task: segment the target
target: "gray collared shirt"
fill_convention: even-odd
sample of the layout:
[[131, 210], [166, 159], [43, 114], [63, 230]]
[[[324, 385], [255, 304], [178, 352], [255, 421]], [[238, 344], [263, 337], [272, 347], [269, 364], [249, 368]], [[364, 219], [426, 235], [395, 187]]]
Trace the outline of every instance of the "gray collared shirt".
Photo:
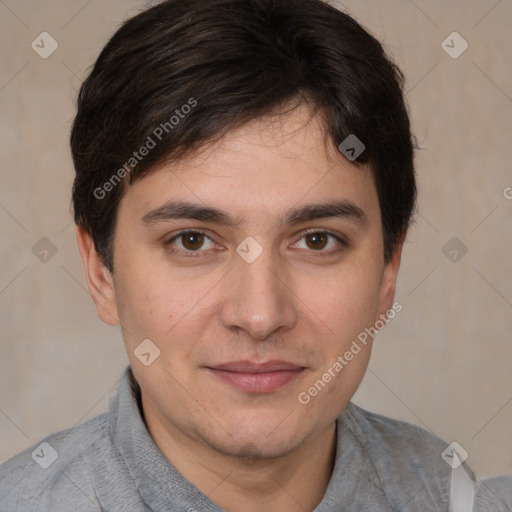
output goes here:
[[[141, 415], [140, 391], [129, 365], [122, 375], [117, 394], [111, 402], [109, 411], [72, 428], [55, 433], [0, 464], [0, 512], [96, 512], [100, 511], [147, 512], [219, 512], [223, 510], [182, 476], [160, 451], [151, 438]], [[313, 512], [417, 512], [439, 511], [448, 512], [499, 512], [512, 511], [512, 476], [478, 482], [465, 463], [460, 465], [456, 453], [441, 455], [449, 445], [425, 430], [410, 424], [367, 412], [351, 402], [337, 420], [337, 449], [333, 474], [323, 499]]]

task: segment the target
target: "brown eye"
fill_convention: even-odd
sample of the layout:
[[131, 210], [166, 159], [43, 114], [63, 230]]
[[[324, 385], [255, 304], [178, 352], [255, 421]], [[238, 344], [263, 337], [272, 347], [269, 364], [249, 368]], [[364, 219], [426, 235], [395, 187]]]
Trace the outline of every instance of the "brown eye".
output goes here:
[[337, 253], [343, 249], [349, 247], [349, 243], [343, 238], [327, 231], [317, 231], [311, 230], [311, 231], [304, 233], [301, 239], [295, 245], [296, 248], [307, 250], [306, 251], [319, 253], [319, 255], [325, 255]]
[[190, 233], [185, 233], [181, 235], [181, 239], [183, 247], [188, 250], [194, 251], [199, 249], [203, 246], [205, 237], [202, 233], [188, 232]]
[[321, 250], [325, 248], [329, 240], [329, 235], [319, 232], [317, 233], [306, 234], [306, 243], [309, 248], [317, 250]]
[[202, 256], [210, 250], [215, 247], [215, 242], [207, 235], [200, 231], [191, 230], [187, 231], [184, 231], [178, 234], [169, 240], [164, 244], [170, 252], [177, 255], [190, 256]]

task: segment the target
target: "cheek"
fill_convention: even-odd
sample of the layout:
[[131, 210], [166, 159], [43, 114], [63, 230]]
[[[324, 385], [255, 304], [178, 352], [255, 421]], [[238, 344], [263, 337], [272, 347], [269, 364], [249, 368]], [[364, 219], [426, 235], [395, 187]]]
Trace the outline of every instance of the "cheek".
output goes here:
[[125, 339], [134, 342], [140, 338], [158, 339], [173, 326], [175, 316], [179, 315], [180, 297], [176, 294], [174, 286], [163, 279], [142, 271], [143, 266], [127, 266], [119, 272], [115, 283], [117, 307], [122, 326], [128, 335]]
[[199, 339], [204, 331], [204, 324], [208, 313], [207, 308], [211, 298], [211, 289], [215, 283], [211, 276], [198, 279], [188, 279], [169, 268], [162, 268], [155, 265], [145, 271], [142, 263], [123, 266], [116, 284], [116, 298], [120, 319], [125, 332], [125, 341], [131, 346], [146, 338], [153, 340], [160, 348], [163, 355], [170, 352], [174, 355], [178, 352], [186, 352], [191, 345], [190, 340]]
[[332, 335], [343, 340], [353, 337], [373, 323], [377, 315], [379, 304], [380, 274], [377, 268], [353, 267], [345, 269], [339, 269], [331, 274], [330, 279], [324, 279], [316, 282], [312, 280], [305, 283], [304, 296], [308, 298], [306, 302], [317, 316], [330, 330]]

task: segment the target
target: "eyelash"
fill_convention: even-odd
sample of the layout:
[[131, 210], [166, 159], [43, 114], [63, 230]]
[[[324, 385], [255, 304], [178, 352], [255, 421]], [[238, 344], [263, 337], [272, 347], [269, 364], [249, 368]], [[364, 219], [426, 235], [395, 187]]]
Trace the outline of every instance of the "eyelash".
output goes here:
[[[200, 254], [207, 252], [203, 250], [191, 251], [190, 250], [186, 251], [179, 249], [178, 250], [171, 248], [171, 244], [182, 236], [188, 234], [201, 234], [213, 241], [203, 229], [191, 229], [187, 230], [184, 230], [178, 233], [171, 238], [164, 242], [164, 246], [173, 254], [178, 254], [185, 257], [196, 258], [206, 257]], [[335, 239], [340, 244], [341, 248], [346, 248], [350, 245], [348, 241], [328, 230], [311, 229], [304, 232], [299, 240], [300, 240], [309, 234], [326, 234]], [[322, 250], [318, 251], [310, 250], [311, 253], [318, 253], [319, 257], [323, 254], [333, 254], [339, 252], [340, 249], [333, 249], [335, 250], [325, 251]]]

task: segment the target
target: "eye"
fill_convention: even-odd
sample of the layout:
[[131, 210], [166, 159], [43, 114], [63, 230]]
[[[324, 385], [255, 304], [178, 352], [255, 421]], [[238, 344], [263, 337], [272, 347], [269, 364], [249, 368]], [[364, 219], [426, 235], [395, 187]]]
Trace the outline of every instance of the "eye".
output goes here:
[[[201, 230], [190, 230], [186, 231], [182, 231], [167, 241], [165, 242], [165, 246], [169, 248], [172, 253], [182, 253], [186, 256], [193, 255], [190, 253], [197, 253], [204, 252], [204, 250], [211, 249], [215, 246], [215, 242]], [[174, 249], [173, 245], [178, 247], [178, 249]]]
[[[316, 230], [305, 233], [295, 247], [302, 249], [310, 249], [316, 252], [335, 252], [337, 246], [338, 248], [348, 246], [347, 241], [340, 237], [329, 232]], [[300, 247], [299, 243], [303, 240], [305, 241], [305, 246]]]

